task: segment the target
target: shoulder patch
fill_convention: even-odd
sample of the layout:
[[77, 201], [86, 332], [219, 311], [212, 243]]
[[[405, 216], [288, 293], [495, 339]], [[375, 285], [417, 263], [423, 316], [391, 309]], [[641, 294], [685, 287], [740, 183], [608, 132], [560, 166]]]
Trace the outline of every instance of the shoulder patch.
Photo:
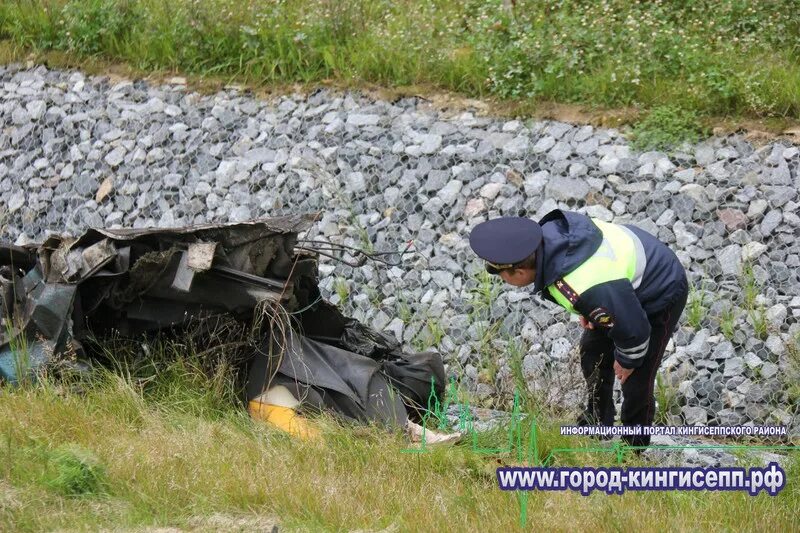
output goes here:
[[589, 319], [593, 322], [602, 327], [608, 328], [612, 328], [614, 325], [614, 320], [612, 316], [608, 310], [604, 307], [596, 307], [589, 315]]
[[574, 306], [579, 301], [579, 296], [566, 281], [562, 279], [559, 279], [555, 281], [554, 285], [559, 292]]

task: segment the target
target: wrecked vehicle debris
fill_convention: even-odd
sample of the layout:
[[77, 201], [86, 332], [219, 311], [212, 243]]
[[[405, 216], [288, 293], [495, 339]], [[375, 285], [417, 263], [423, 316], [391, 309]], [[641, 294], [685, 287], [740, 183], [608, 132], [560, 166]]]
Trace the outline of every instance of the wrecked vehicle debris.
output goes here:
[[[0, 245], [0, 311], [4, 328], [0, 335], [0, 380], [13, 383], [34, 376], [62, 353], [73, 353], [78, 361], [96, 365], [101, 361], [88, 341], [114, 335], [132, 338], [156, 334], [179, 335], [187, 325], [225, 315], [252, 328], [258, 335], [240, 364], [246, 376], [243, 397], [253, 415], [273, 422], [286, 416], [285, 409], [326, 410], [350, 420], [404, 427], [409, 420], [419, 420], [430, 398], [442, 400], [446, 380], [441, 357], [435, 353], [408, 354], [402, 351], [399, 341], [346, 316], [322, 298], [318, 285], [318, 254], [311, 248], [298, 246], [298, 234], [310, 228], [316, 217], [310, 215], [262, 219], [250, 222], [167, 229], [121, 230], [92, 229], [77, 238], [53, 236], [36, 246]], [[303, 436], [292, 416], [281, 427]]]

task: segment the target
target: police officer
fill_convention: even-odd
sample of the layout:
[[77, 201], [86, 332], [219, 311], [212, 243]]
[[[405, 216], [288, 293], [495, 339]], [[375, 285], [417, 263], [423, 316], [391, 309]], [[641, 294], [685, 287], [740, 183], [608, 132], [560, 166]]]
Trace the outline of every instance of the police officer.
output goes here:
[[[651, 425], [655, 414], [654, 381], [666, 346], [686, 304], [688, 284], [685, 272], [676, 255], [654, 236], [634, 226], [608, 223], [574, 212], [554, 209], [537, 223], [527, 218], [515, 217], [497, 218], [478, 224], [470, 234], [470, 247], [485, 262], [487, 271], [500, 276], [505, 282], [519, 287], [531, 284], [547, 299], [578, 315], [585, 330], [580, 342], [581, 366], [588, 388], [588, 402], [578, 424], [614, 425], [615, 411], [612, 394], [615, 374], [620, 380], [623, 394], [621, 420], [624, 426]], [[649, 445], [650, 436], [623, 436], [631, 446]]]

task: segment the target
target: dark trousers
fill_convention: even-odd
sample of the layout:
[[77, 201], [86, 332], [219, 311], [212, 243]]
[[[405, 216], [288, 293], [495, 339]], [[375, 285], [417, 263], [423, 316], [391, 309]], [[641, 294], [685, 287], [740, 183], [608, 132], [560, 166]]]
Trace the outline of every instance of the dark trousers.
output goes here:
[[[661, 363], [666, 346], [684, 309], [688, 293], [688, 283], [679, 283], [674, 288], [674, 295], [667, 306], [663, 311], [648, 317], [651, 325], [651, 334], [648, 352], [644, 357], [642, 365], [633, 371], [622, 386], [623, 399], [620, 416], [622, 424], [627, 426], [652, 425], [655, 414], [654, 386], [658, 367]], [[588, 399], [585, 411], [579, 420], [579, 424], [598, 425], [613, 425], [615, 416], [613, 393], [615, 375], [613, 371], [614, 357], [614, 346], [605, 329], [595, 327], [595, 329], [585, 330], [580, 342], [581, 365], [588, 389]], [[650, 435], [624, 436], [623, 440], [633, 446], [647, 446], [650, 442]]]

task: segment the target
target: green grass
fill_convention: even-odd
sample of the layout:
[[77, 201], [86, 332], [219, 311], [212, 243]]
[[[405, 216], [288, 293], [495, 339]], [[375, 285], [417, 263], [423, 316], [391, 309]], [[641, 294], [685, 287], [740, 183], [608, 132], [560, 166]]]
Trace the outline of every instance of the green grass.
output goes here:
[[740, 283], [742, 288], [742, 299], [743, 307], [751, 325], [753, 326], [754, 332], [756, 337], [762, 340], [766, 340], [769, 334], [769, 325], [766, 315], [766, 310], [763, 305], [758, 302], [758, 297], [763, 289], [762, 284], [756, 279], [752, 264], [748, 262], [743, 264]]
[[66, 495], [77, 496], [103, 495], [106, 482], [106, 475], [105, 468], [91, 452], [81, 447], [73, 446], [61, 446], [50, 452], [45, 452], [45, 461], [50, 463], [54, 472], [47, 481], [47, 485], [56, 491]]
[[702, 325], [708, 312], [705, 300], [705, 293], [702, 283], [699, 289], [693, 284], [691, 284], [686, 308], [686, 316], [687, 322], [693, 329], [699, 329]]
[[722, 311], [719, 318], [720, 329], [725, 337], [729, 340], [733, 340], [735, 332], [735, 326], [737, 318], [736, 311], [732, 305], [728, 304]]
[[515, 391], [519, 394], [519, 402], [520, 407], [523, 411], [540, 414], [544, 407], [543, 402], [540, 398], [541, 394], [531, 390], [528, 384], [523, 368], [524, 359], [529, 349], [528, 342], [521, 338], [509, 335], [505, 338], [508, 343], [507, 351], [509, 364]]
[[654, 149], [667, 149], [684, 142], [696, 143], [703, 135], [707, 134], [696, 112], [684, 110], [671, 105], [669, 106], [660, 106], [654, 109], [635, 125], [632, 132], [632, 146], [636, 149], [642, 151]]
[[[324, 434], [321, 442], [300, 442], [249, 419], [236, 398], [236, 372], [225, 358], [207, 361], [193, 350], [191, 342], [159, 340], [149, 344], [145, 358], [140, 343], [113, 338], [106, 346], [112, 370], [96, 369], [88, 376], [3, 388], [0, 392], [0, 531], [87, 530], [141, 530], [145, 528], [170, 527], [199, 531], [270, 530], [275, 522], [288, 531], [396, 530], [401, 531], [521, 531], [518, 499], [497, 489], [494, 469], [499, 465], [519, 462], [514, 451], [483, 454], [472, 447], [507, 449], [507, 427], [481, 433], [457, 445], [433, 449], [424, 454], [402, 452], [410, 446], [402, 434], [370, 426], [350, 427], [325, 416], [315, 420]], [[767, 515], [774, 530], [797, 530], [800, 499], [797, 464], [789, 466], [787, 486], [777, 497], [724, 493], [654, 492], [617, 495], [530, 492], [526, 530], [533, 526], [561, 530], [678, 530], [759, 528]], [[563, 452], [558, 449], [597, 446], [597, 442], [559, 435], [559, 420], [545, 417], [549, 406], [537, 406], [539, 459], [552, 455], [552, 466], [611, 466], [616, 464], [613, 453]], [[521, 434], [527, 438], [532, 420], [530, 413], [522, 423]], [[629, 457], [628, 464], [644, 464]]]
[[[146, 527], [172, 527], [208, 531], [232, 530], [236, 524], [278, 523], [288, 531], [340, 531], [358, 529], [412, 531], [520, 530], [518, 498], [496, 489], [495, 466], [516, 462], [516, 454], [483, 455], [472, 450], [472, 441], [419, 454], [401, 453], [409, 445], [401, 435], [372, 427], [350, 428], [325, 418], [318, 420], [323, 428], [323, 443], [300, 442], [252, 421], [233, 403], [211, 412], [163, 403], [166, 384], [150, 387], [116, 373], [99, 372], [78, 390], [51, 382], [2, 392], [0, 407], [0, 531], [135, 529]], [[790, 467], [786, 488], [776, 497], [725, 493], [653, 492], [609, 496], [598, 493], [586, 498], [574, 493], [530, 493], [528, 507], [528, 529], [534, 525], [548, 529], [637, 530], [758, 529], [767, 515], [774, 530], [795, 531], [800, 525], [796, 509], [800, 501], [797, 467]], [[543, 424], [539, 436], [540, 457], [554, 453], [553, 465], [614, 465], [612, 453], [558, 452], [559, 448], [597, 445], [589, 441], [559, 435], [556, 424]], [[479, 434], [476, 443], [482, 448], [503, 448], [505, 429]], [[188, 399], [202, 396], [185, 382], [178, 387]], [[149, 382], [175, 379], [162, 375]], [[528, 421], [521, 428], [527, 436]]]
[[176, 71], [204, 76], [220, 76], [254, 84], [314, 83], [327, 80], [397, 86], [426, 85], [477, 97], [491, 96], [511, 101], [575, 103], [599, 107], [638, 107], [654, 110], [646, 120], [666, 119], [662, 127], [674, 130], [655, 139], [661, 143], [674, 133], [696, 134], [696, 128], [684, 129], [687, 116], [797, 117], [800, 113], [800, 65], [796, 60], [800, 38], [800, 23], [794, 0], [755, 2], [720, 0], [659, 0], [651, 2], [568, 0], [517, 0], [510, 9], [503, 0], [432, 1], [332, 0], [172, 0], [9, 0], [0, 4], [0, 35], [24, 49], [66, 51], [82, 57], [100, 56], [144, 70]]
[[748, 316], [753, 327], [755, 336], [762, 340], [766, 340], [769, 334], [769, 324], [766, 316], [766, 312], [762, 305], [748, 311]]
[[762, 289], [761, 283], [756, 279], [752, 264], [749, 262], [745, 262], [742, 266], [742, 270], [740, 278], [740, 285], [742, 288], [742, 303], [745, 310], [750, 311], [756, 308], [756, 300]]
[[471, 321], [482, 320], [488, 319], [495, 301], [499, 296], [503, 288], [503, 283], [500, 277], [490, 274], [482, 269], [470, 279], [470, 284], [473, 285], [469, 290], [469, 317]]
[[406, 325], [410, 324], [414, 316], [414, 312], [405, 292], [401, 290], [397, 291], [395, 311], [402, 322]]
[[790, 370], [795, 374], [789, 377], [800, 377], [800, 332], [796, 332], [787, 343], [786, 349]]
[[479, 350], [482, 358], [485, 354], [492, 357], [490, 344], [491, 340], [498, 337], [503, 322], [492, 319], [492, 309], [503, 288], [503, 283], [499, 276], [492, 275], [482, 269], [469, 279], [468, 300], [468, 318], [470, 323], [478, 326]]
[[347, 304], [350, 294], [350, 290], [348, 284], [344, 278], [337, 278], [334, 283], [334, 290], [339, 299], [339, 305], [343, 306]]
[[360, 244], [361, 250], [367, 253], [372, 253], [375, 251], [367, 230], [361, 223], [356, 215], [355, 211], [351, 207], [351, 212], [350, 221], [358, 236]]
[[418, 352], [425, 351], [431, 349], [437, 349], [446, 333], [440, 321], [437, 317], [427, 316], [427, 313], [420, 321], [420, 329], [411, 341], [411, 346]]
[[794, 413], [800, 413], [800, 333], [797, 333], [787, 344], [788, 372], [787, 371], [782, 379], [788, 395], [789, 405], [794, 406]]
[[[484, 268], [471, 276], [467, 283], [468, 289], [468, 318], [470, 326], [475, 328], [476, 337], [471, 345], [477, 354], [478, 381], [495, 386], [499, 370], [498, 361], [510, 353], [503, 353], [494, 345], [493, 340], [498, 339], [508, 341], [508, 334], [505, 330], [503, 322], [499, 317], [493, 315], [492, 311], [503, 289], [504, 283], [499, 276], [490, 274]], [[498, 392], [497, 397], [488, 398], [483, 401], [483, 407], [504, 408], [513, 400], [512, 396]]]
[[671, 416], [680, 412], [680, 403], [678, 399], [678, 391], [668, 383], [668, 378], [664, 378], [661, 374], [657, 374], [656, 379], [656, 385], [655, 394], [658, 404], [658, 410], [655, 416], [654, 424], [659, 425], [671, 425]]
[[31, 363], [31, 355], [28, 341], [21, 324], [13, 325], [17, 321], [13, 319], [4, 320], [6, 337], [8, 338], [8, 343], [14, 359], [14, 371], [17, 382], [23, 385], [27, 384], [30, 379]]

